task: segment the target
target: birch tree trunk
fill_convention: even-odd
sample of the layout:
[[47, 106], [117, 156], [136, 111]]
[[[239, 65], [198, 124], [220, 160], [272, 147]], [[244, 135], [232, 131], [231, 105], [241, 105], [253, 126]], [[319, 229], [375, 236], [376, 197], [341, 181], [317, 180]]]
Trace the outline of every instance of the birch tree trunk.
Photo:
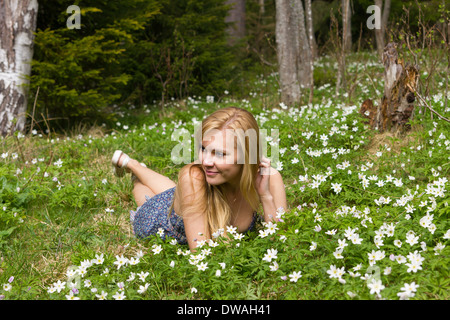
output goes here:
[[263, 0], [259, 0], [260, 16], [263, 16], [265, 12], [265, 1]]
[[228, 15], [225, 19], [225, 22], [233, 24], [228, 28], [229, 39], [228, 43], [233, 44], [244, 37], [246, 32], [245, 25], [245, 21], [246, 17], [245, 12], [245, 0], [227, 0], [226, 3], [227, 5], [231, 5], [231, 9], [229, 10]]
[[314, 31], [312, 15], [312, 9], [311, 0], [305, 0], [305, 4], [306, 22], [306, 26], [308, 33], [309, 43], [311, 50], [312, 59], [315, 60], [317, 57], [317, 46], [315, 38]]
[[312, 65], [312, 58], [311, 51], [309, 43], [309, 38], [307, 35], [305, 19], [305, 14], [302, 2], [301, 0], [293, 1], [295, 5], [292, 11], [294, 24], [293, 22], [292, 27], [294, 30], [298, 30], [298, 34], [293, 36], [297, 39], [296, 43], [298, 46], [297, 62], [298, 72], [298, 77], [299, 83], [301, 88], [310, 88], [310, 86], [312, 75], [311, 67]]
[[306, 21], [308, 40], [310, 51], [309, 64], [310, 62], [310, 81], [309, 86], [310, 90], [310, 94], [309, 98], [308, 103], [311, 104], [313, 99], [314, 81], [313, 74], [314, 76], [314, 64], [315, 54], [314, 50], [315, 46], [313, 26], [311, 0], [305, 0]]
[[300, 102], [301, 92], [300, 87], [309, 88], [312, 76], [311, 65], [312, 57], [305, 26], [305, 17], [302, 0], [276, 0], [276, 32], [277, 54], [279, 69], [281, 96], [281, 101], [288, 105]]
[[[38, 4], [37, 0], [0, 0], [0, 133], [4, 136], [16, 130], [23, 131], [25, 126], [25, 115], [27, 108], [27, 92], [29, 81], [26, 77], [30, 75], [33, 50], [34, 33], [36, 28], [36, 23], [38, 8]], [[13, 119], [18, 119], [14, 127], [13, 125]]]
[[377, 47], [377, 51], [380, 58], [382, 58], [384, 49], [385, 47], [385, 36], [386, 28], [390, 11], [391, 4], [391, 0], [384, 0], [384, 6], [383, 4], [383, 0], [375, 0], [375, 5], [376, 5], [380, 8], [381, 16], [381, 28], [379, 29], [375, 29], [375, 34]]
[[343, 32], [343, 46], [344, 50], [346, 53], [351, 52], [352, 44], [351, 23], [351, 15], [350, 0], [342, 0], [342, 10]]

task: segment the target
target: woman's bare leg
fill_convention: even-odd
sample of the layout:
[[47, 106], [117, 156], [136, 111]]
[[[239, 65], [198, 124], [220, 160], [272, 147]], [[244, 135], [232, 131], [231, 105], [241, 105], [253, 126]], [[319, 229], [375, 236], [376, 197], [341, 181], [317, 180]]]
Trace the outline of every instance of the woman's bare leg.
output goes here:
[[[138, 178], [135, 181], [135, 188], [137, 187], [139, 195], [143, 192], [147, 192], [151, 191], [152, 195], [147, 195], [151, 197], [155, 195], [163, 192], [167, 190], [176, 186], [176, 183], [167, 177], [152, 170], [143, 166], [136, 160], [130, 159], [126, 167]], [[122, 156], [119, 160], [119, 165], [121, 165], [124, 157]], [[147, 187], [148, 191], [142, 187]]]
[[142, 183], [136, 178], [134, 181], [133, 194], [135, 201], [138, 206], [142, 206], [146, 201], [146, 196], [151, 197], [155, 196], [155, 195], [151, 189]]

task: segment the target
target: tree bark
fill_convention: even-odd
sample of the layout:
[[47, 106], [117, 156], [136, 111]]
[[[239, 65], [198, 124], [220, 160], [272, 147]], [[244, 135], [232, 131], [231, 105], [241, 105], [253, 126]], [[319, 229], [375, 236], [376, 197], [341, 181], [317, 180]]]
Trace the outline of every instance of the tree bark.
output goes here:
[[281, 96], [281, 101], [288, 105], [292, 105], [300, 101], [301, 93], [300, 87], [309, 88], [312, 76], [311, 65], [311, 51], [306, 33], [305, 22], [305, 17], [302, 0], [276, 0], [276, 32], [277, 54], [279, 69]]
[[299, 1], [294, 1], [295, 5], [292, 11], [293, 15], [293, 22], [294, 20], [293, 29], [298, 30], [298, 34], [294, 36], [298, 39], [296, 42], [298, 46], [297, 63], [298, 71], [298, 78], [301, 88], [310, 88], [311, 81], [313, 76], [311, 68], [312, 66], [312, 58], [310, 46], [306, 28], [305, 17], [305, 13], [302, 2], [301, 0], [297, 0]]
[[280, 81], [281, 99], [286, 105], [291, 105], [299, 101], [300, 97], [300, 89], [298, 81], [297, 66], [297, 46], [292, 43], [291, 29], [290, 0], [276, 0], [276, 33], [277, 55]]
[[263, 16], [265, 12], [265, 4], [264, 0], [259, 0], [260, 16]]
[[384, 75], [385, 85], [383, 97], [379, 106], [375, 108], [370, 100], [366, 100], [360, 109], [360, 113], [369, 119], [369, 123], [372, 127], [380, 132], [401, 130], [408, 129], [406, 125], [413, 115], [415, 97], [414, 93], [417, 89], [418, 77], [419, 73], [418, 66], [414, 66], [409, 64], [404, 65], [403, 61], [398, 59], [397, 47], [397, 43], [389, 43], [385, 48], [383, 53]]
[[351, 52], [352, 44], [351, 22], [351, 15], [350, 0], [342, 0], [342, 10], [343, 32], [343, 47], [346, 53]]
[[384, 7], [383, 4], [383, 0], [375, 0], [375, 5], [376, 5], [380, 8], [381, 16], [381, 28], [379, 29], [375, 29], [375, 34], [377, 47], [377, 51], [380, 58], [382, 58], [385, 45], [385, 38], [386, 28], [390, 11], [391, 4], [391, 0], [384, 0]]
[[314, 83], [314, 60], [316, 56], [315, 47], [314, 34], [312, 16], [312, 11], [311, 0], [305, 0], [306, 22], [308, 39], [310, 55], [309, 57], [310, 69], [310, 80], [309, 84], [310, 92], [308, 103], [311, 104], [313, 99]]
[[[16, 130], [23, 131], [25, 127], [25, 115], [27, 108], [27, 96], [29, 80], [25, 78], [31, 74], [31, 62], [33, 54], [33, 48], [34, 34], [36, 27], [38, 4], [37, 0], [0, 0], [0, 133], [4, 136]], [[14, 126], [14, 119], [17, 120]]]
[[246, 14], [245, 13], [245, 0], [228, 0], [225, 2], [227, 5], [231, 5], [231, 9], [229, 10], [228, 15], [225, 19], [225, 23], [226, 22], [231, 24], [227, 30], [229, 37], [228, 43], [231, 45], [235, 43], [244, 37], [246, 32], [245, 25]]

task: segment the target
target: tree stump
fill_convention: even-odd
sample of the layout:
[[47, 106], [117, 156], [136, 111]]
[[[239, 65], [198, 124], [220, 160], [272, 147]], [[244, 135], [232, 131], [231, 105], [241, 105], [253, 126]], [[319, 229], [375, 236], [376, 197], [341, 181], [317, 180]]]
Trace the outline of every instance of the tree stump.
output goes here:
[[408, 63], [405, 65], [403, 61], [398, 58], [397, 47], [397, 43], [389, 43], [385, 48], [383, 53], [384, 75], [385, 84], [384, 89], [384, 94], [381, 103], [378, 107], [374, 107], [372, 102], [369, 98], [363, 103], [360, 109], [360, 113], [369, 120], [369, 124], [372, 128], [381, 132], [390, 131], [394, 132], [399, 130], [403, 131], [409, 129], [408, 122], [413, 117], [415, 97], [414, 92], [410, 89], [416, 90], [418, 82], [419, 70], [417, 65], [414, 66]]

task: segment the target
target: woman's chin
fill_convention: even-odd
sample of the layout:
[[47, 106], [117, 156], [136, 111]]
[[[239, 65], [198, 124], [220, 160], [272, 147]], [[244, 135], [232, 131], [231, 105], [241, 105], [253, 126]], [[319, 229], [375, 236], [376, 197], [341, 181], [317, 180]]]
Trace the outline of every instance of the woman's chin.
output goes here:
[[219, 185], [223, 183], [225, 182], [221, 180], [216, 177], [208, 177], [207, 175], [206, 180], [206, 182], [211, 185]]

